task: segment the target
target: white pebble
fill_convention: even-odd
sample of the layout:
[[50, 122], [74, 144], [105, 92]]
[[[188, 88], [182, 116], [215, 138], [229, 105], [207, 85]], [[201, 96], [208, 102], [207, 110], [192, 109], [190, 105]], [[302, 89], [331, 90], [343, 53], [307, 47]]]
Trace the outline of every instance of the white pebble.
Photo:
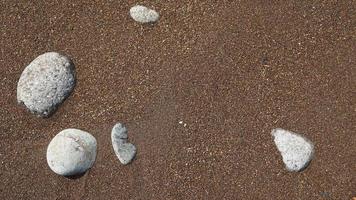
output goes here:
[[134, 6], [130, 9], [130, 16], [136, 21], [142, 23], [152, 23], [156, 22], [159, 18], [159, 14], [154, 10], [148, 8], [144, 6], [138, 5]]
[[81, 174], [85, 172], [92, 167], [95, 161], [96, 155], [97, 143], [95, 138], [90, 134], [84, 131], [77, 129], [65, 129], [56, 135], [52, 140], [48, 146], [47, 151], [47, 160], [48, 164], [52, 171], [60, 175], [69, 176]]
[[278, 128], [271, 131], [274, 137], [274, 141], [278, 149], [282, 156], [283, 161], [288, 171], [301, 171], [306, 168], [312, 159], [314, 152], [314, 147], [311, 141], [300, 135], [283, 129]]
[[47, 117], [53, 113], [56, 109], [71, 93], [75, 85], [75, 72], [74, 65], [71, 60], [67, 57], [55, 52], [48, 52], [39, 56], [35, 59], [26, 67], [22, 73], [17, 86], [17, 100], [19, 104], [24, 104], [29, 111], [41, 117]]
[[115, 153], [121, 163], [125, 165], [131, 162], [135, 156], [137, 151], [136, 147], [132, 144], [127, 142], [128, 137], [127, 134], [127, 130], [125, 126], [120, 123], [117, 123], [113, 128], [111, 133], [112, 145]]

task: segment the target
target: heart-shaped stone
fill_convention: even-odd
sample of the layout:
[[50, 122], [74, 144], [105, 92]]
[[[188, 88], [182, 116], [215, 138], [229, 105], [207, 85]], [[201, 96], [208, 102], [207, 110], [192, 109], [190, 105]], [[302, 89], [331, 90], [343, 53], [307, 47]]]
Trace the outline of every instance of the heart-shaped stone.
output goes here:
[[127, 130], [125, 126], [121, 123], [117, 123], [113, 128], [111, 133], [112, 145], [114, 149], [114, 151], [116, 155], [122, 164], [126, 165], [132, 161], [136, 154], [137, 149], [136, 148], [133, 144], [127, 142], [128, 138], [127, 134]]

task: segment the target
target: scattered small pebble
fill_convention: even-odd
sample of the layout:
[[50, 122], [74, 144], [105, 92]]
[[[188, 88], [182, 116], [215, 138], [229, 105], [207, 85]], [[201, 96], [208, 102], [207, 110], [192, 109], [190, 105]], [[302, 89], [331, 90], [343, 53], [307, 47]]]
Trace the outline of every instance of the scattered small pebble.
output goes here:
[[159, 14], [154, 10], [153, 10], [141, 5], [135, 5], [137, 6], [133, 6], [130, 10], [130, 16], [136, 21], [140, 23], [152, 23], [156, 22], [159, 18]]
[[70, 94], [74, 88], [75, 84], [75, 70], [73, 62], [67, 57], [55, 52], [48, 52], [39, 56], [35, 59], [26, 67], [22, 73], [17, 86], [17, 99], [18, 103], [23, 104], [31, 112], [41, 117], [49, 117], [57, 108]]
[[112, 143], [114, 150], [115, 153], [121, 163], [125, 165], [130, 163], [132, 161], [136, 154], [137, 150], [135, 146], [127, 141], [128, 140], [127, 131], [126, 127], [122, 124], [121, 123], [117, 123], [113, 128], [111, 134]]
[[81, 174], [85, 172], [92, 167], [94, 163], [96, 158], [96, 154], [97, 144], [96, 139], [90, 134], [84, 131], [77, 129], [65, 129], [56, 135], [52, 140], [48, 146], [47, 151], [47, 160], [48, 164], [52, 171], [60, 175], [65, 176], [71, 176]]
[[304, 170], [308, 165], [312, 159], [314, 152], [314, 147], [311, 141], [300, 135], [283, 129], [278, 128], [271, 131], [274, 137], [274, 141], [278, 149], [282, 156], [283, 161], [288, 171], [296, 171], [298, 172]]
[[185, 127], [188, 125], [182, 121], [177, 122]]

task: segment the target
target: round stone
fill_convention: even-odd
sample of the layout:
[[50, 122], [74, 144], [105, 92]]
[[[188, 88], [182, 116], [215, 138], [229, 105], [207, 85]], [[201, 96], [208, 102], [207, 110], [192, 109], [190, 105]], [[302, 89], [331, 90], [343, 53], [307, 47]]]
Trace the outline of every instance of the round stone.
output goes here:
[[73, 62], [67, 57], [55, 52], [48, 52], [39, 56], [30, 63], [23, 71], [17, 85], [17, 99], [18, 103], [23, 104], [31, 112], [41, 117], [49, 117], [57, 108], [70, 94], [74, 88], [75, 84], [75, 70]]
[[148, 8], [144, 6], [138, 5], [134, 6], [130, 9], [130, 16], [136, 21], [140, 23], [152, 23], [156, 22], [159, 18], [159, 14], [154, 10]]
[[296, 171], [298, 172], [304, 170], [308, 165], [312, 159], [314, 152], [314, 146], [311, 141], [304, 137], [296, 133], [282, 129], [278, 128], [271, 131], [274, 137], [274, 141], [280, 153], [281, 153], [282, 159], [288, 171]]
[[84, 131], [77, 129], [65, 129], [56, 135], [52, 140], [48, 146], [47, 151], [47, 160], [48, 164], [52, 171], [60, 175], [69, 176], [81, 174], [85, 172], [92, 167], [95, 161], [96, 155], [97, 143], [95, 138], [90, 134]]

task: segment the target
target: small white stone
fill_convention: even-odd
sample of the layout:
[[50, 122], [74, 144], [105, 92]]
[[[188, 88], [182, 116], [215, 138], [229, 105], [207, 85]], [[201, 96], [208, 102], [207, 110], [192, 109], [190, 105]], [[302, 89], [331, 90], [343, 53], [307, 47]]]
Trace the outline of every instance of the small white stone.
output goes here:
[[136, 21], [142, 23], [152, 23], [156, 22], [159, 18], [159, 14], [154, 10], [148, 8], [144, 6], [138, 5], [134, 6], [130, 9], [130, 16]]
[[17, 100], [19, 104], [24, 104], [29, 111], [41, 117], [47, 117], [53, 113], [56, 109], [70, 94], [74, 88], [75, 84], [75, 71], [73, 62], [67, 57], [55, 52], [48, 52], [39, 56], [35, 59], [26, 67], [22, 73], [17, 86]]
[[112, 145], [115, 153], [121, 163], [125, 165], [131, 162], [135, 156], [137, 151], [136, 147], [132, 144], [127, 142], [128, 137], [127, 134], [127, 130], [125, 126], [120, 123], [117, 123], [113, 128], [111, 133]]
[[278, 128], [273, 130], [271, 134], [274, 136], [274, 141], [278, 149], [282, 156], [283, 161], [286, 167], [290, 171], [301, 171], [306, 168], [312, 159], [314, 152], [314, 147], [311, 141], [300, 135], [283, 129]]
[[52, 140], [48, 146], [47, 151], [47, 160], [48, 164], [52, 171], [60, 175], [69, 176], [81, 174], [85, 172], [92, 167], [95, 161], [96, 155], [97, 143], [95, 138], [90, 134], [84, 131], [77, 129], [65, 129], [56, 135]]

